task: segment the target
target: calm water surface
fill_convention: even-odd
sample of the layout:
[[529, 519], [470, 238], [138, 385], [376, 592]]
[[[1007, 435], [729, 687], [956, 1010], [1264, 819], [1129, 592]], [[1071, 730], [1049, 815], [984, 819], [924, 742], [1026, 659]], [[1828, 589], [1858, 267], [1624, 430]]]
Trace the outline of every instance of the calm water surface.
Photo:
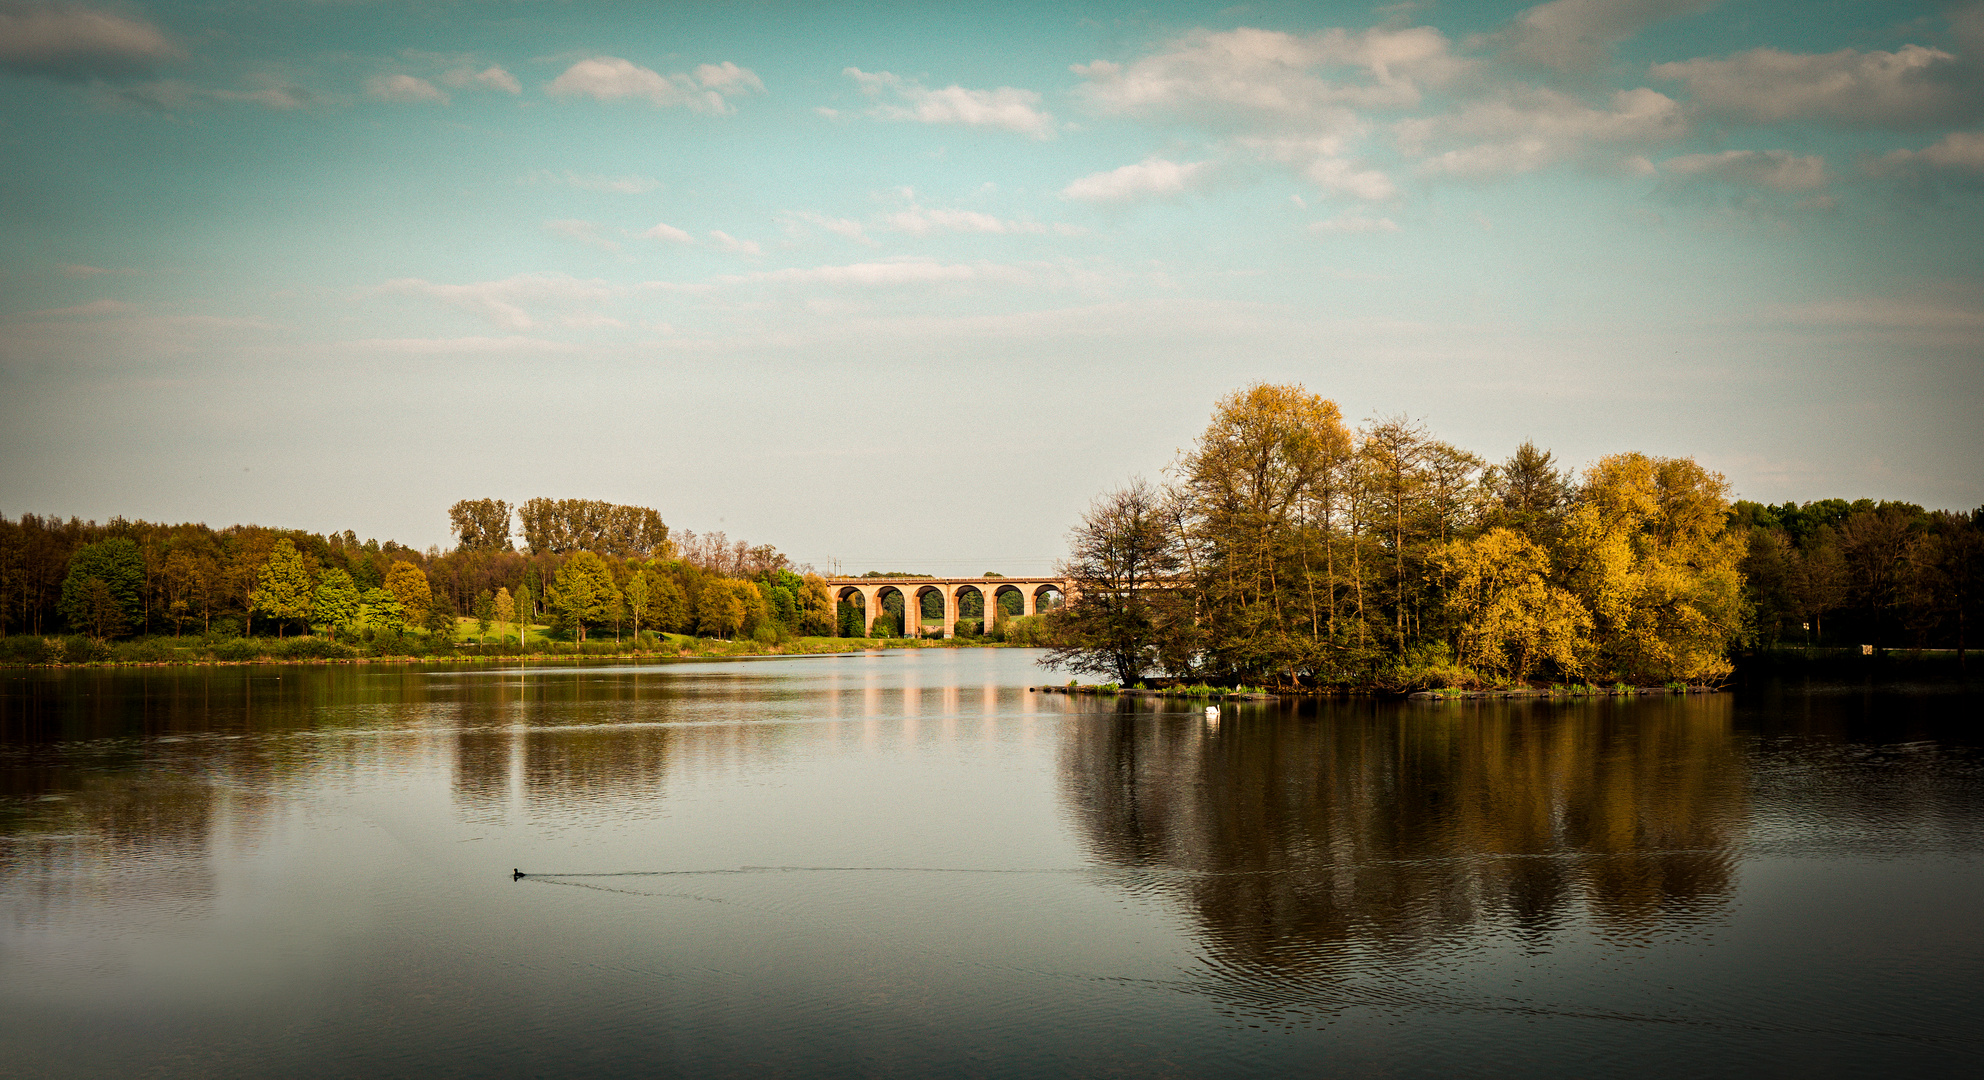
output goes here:
[[0, 1074], [41, 1075], [1097, 1075], [1980, 1075], [1984, 1060], [1984, 769], [1977, 696], [1950, 689], [1789, 688], [1637, 701], [1230, 706], [1210, 725], [1199, 707], [1069, 699], [1025, 690], [1051, 678], [1022, 650], [935, 650], [786, 660], [512, 670], [366, 667], [0, 673]]

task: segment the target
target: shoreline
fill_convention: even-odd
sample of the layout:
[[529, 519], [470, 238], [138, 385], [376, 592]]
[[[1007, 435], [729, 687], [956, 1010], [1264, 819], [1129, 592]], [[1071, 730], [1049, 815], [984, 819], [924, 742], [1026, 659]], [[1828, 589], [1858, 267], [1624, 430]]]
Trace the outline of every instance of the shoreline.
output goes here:
[[1582, 685], [1541, 689], [1472, 690], [1444, 689], [1411, 691], [1372, 685], [1267, 690], [1248, 688], [1223, 688], [1202, 686], [1156, 689], [1074, 684], [1030, 686], [1027, 691], [1089, 696], [1236, 701], [1265, 701], [1343, 697], [1378, 697], [1422, 701], [1446, 701], [1492, 699], [1552, 699], [1556, 700], [1632, 696], [1674, 696], [1728, 692], [1727, 688], [1701, 685], [1644, 687]]
[[[411, 655], [395, 654], [322, 657], [257, 656], [240, 658], [200, 657], [141, 660], [54, 661], [34, 663], [0, 662], [0, 670], [22, 670], [229, 667], [244, 666], [322, 666], [384, 664], [433, 664], [604, 661], [692, 661], [701, 660], [822, 656], [874, 651], [945, 648], [1028, 648], [1015, 643], [963, 638], [937, 640], [836, 638], [809, 638], [787, 645], [728, 648], [699, 645], [670, 650], [647, 649], [612, 652], [573, 652], [487, 653], [470, 646], [453, 655]], [[848, 642], [844, 647], [808, 647], [805, 642]], [[718, 646], [747, 645], [718, 639], [697, 639]]]

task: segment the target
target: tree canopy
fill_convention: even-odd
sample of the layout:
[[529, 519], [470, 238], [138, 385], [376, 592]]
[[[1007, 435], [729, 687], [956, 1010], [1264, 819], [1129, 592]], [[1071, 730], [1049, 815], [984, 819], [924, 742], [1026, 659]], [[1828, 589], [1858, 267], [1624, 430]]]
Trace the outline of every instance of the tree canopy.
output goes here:
[[1069, 604], [1050, 617], [1055, 659], [1077, 671], [1106, 672], [1127, 683], [1148, 670], [1227, 681], [1412, 683], [1584, 678], [1712, 681], [1729, 673], [1728, 651], [1746, 625], [1741, 565], [1746, 540], [1729, 529], [1727, 482], [1688, 459], [1622, 454], [1603, 458], [1576, 480], [1531, 442], [1498, 466], [1439, 440], [1409, 416], [1377, 417], [1351, 432], [1335, 404], [1298, 386], [1260, 384], [1226, 396], [1162, 490], [1137, 482], [1098, 501], [1071, 534], [1071, 559], [1061, 568], [1077, 585]]

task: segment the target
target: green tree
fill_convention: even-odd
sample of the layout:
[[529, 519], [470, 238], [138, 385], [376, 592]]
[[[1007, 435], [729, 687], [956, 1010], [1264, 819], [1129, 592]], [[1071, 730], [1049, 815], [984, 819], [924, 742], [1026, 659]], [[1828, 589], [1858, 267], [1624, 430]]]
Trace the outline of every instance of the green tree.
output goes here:
[[433, 602], [432, 588], [424, 571], [409, 562], [401, 560], [393, 562], [384, 579], [383, 588], [393, 594], [407, 623], [418, 625], [424, 623]]
[[461, 549], [471, 551], [506, 551], [512, 548], [510, 531], [511, 506], [502, 499], [460, 500], [449, 509], [451, 529], [458, 538]]
[[613, 581], [610, 569], [600, 556], [590, 551], [575, 552], [559, 569], [554, 580], [557, 609], [566, 622], [575, 629], [578, 641], [584, 642], [588, 625], [598, 625], [612, 620], [619, 610], [620, 595]]
[[404, 609], [398, 599], [392, 592], [381, 587], [366, 590], [360, 596], [359, 617], [362, 624], [376, 630], [383, 630], [396, 634], [403, 630], [407, 622]]
[[641, 622], [648, 613], [649, 604], [652, 598], [652, 579], [646, 567], [636, 565], [629, 576], [624, 592], [626, 603], [632, 622], [636, 643], [640, 640]]
[[[143, 558], [138, 546], [128, 538], [117, 537], [80, 546], [69, 559], [68, 572], [62, 582], [57, 609], [72, 629], [92, 631], [96, 637], [109, 637], [125, 631], [142, 614]], [[90, 582], [100, 582], [104, 588], [95, 591]]]
[[128, 631], [129, 625], [123, 605], [113, 593], [105, 581], [99, 578], [89, 578], [84, 588], [84, 603], [87, 614], [87, 625], [91, 636], [102, 639], [118, 636]]
[[825, 579], [817, 574], [804, 575], [797, 599], [799, 611], [799, 631], [802, 635], [819, 636], [832, 635], [835, 631], [835, 619], [834, 604]]
[[755, 582], [732, 579], [730, 586], [743, 606], [744, 614], [739, 630], [747, 636], [756, 635], [759, 630], [773, 626], [771, 610], [765, 593]]
[[316, 621], [334, 630], [346, 629], [360, 621], [361, 594], [350, 574], [343, 569], [333, 568], [324, 572], [319, 581], [312, 605]]
[[741, 592], [733, 587], [736, 583], [734, 579], [714, 578], [704, 583], [699, 600], [697, 615], [698, 633], [704, 636], [722, 638], [734, 636], [743, 626], [746, 610]]
[[518, 645], [522, 647], [524, 639], [523, 628], [518, 619], [518, 606], [506, 586], [497, 590], [494, 600], [495, 615], [500, 624], [517, 624], [518, 632]]
[[1483, 523], [1489, 526], [1510, 528], [1536, 544], [1547, 548], [1556, 538], [1575, 497], [1576, 484], [1571, 472], [1557, 470], [1553, 454], [1535, 446], [1534, 441], [1525, 441], [1505, 463], [1488, 468], [1481, 479], [1488, 498]]
[[658, 572], [651, 581], [648, 618], [654, 628], [662, 632], [681, 633], [687, 630], [691, 621], [689, 603], [682, 585], [672, 573]]
[[286, 623], [293, 620], [307, 621], [311, 615], [315, 586], [310, 569], [305, 559], [290, 539], [284, 538], [275, 542], [259, 572], [253, 602], [253, 609], [275, 620], [280, 640]]
[[1312, 542], [1307, 528], [1319, 499], [1341, 477], [1351, 445], [1337, 405], [1297, 385], [1258, 384], [1220, 400], [1208, 427], [1180, 464], [1183, 482], [1178, 505], [1168, 513], [1185, 539], [1180, 558], [1202, 607], [1198, 620], [1177, 622], [1174, 637], [1163, 646], [1170, 666], [1199, 662], [1221, 677], [1238, 677], [1316, 669], [1324, 664], [1328, 648], [1329, 554]]
[[486, 637], [490, 627], [496, 616], [496, 605], [494, 595], [485, 588], [477, 595], [472, 610], [478, 628], [478, 642], [483, 641]]
[[421, 623], [422, 628], [429, 636], [430, 640], [452, 642], [458, 627], [452, 605], [436, 601], [430, 603]]

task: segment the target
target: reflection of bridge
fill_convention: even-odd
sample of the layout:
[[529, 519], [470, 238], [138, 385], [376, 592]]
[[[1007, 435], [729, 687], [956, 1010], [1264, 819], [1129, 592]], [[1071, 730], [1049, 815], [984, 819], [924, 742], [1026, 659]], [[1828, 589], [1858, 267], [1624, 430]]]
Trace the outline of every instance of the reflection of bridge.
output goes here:
[[[864, 612], [864, 634], [870, 633], [886, 593], [894, 592], [902, 595], [906, 624], [912, 616], [920, 621], [923, 595], [934, 590], [944, 598], [943, 637], [952, 639], [959, 618], [960, 600], [967, 591], [975, 591], [983, 598], [985, 618], [991, 620], [997, 609], [998, 597], [1008, 591], [1019, 593], [1022, 604], [1021, 616], [1032, 615], [1043, 608], [1042, 599], [1050, 593], [1064, 600], [1073, 594], [1072, 582], [1062, 577], [945, 578], [829, 578], [828, 587], [837, 611], [838, 604], [858, 596]], [[989, 620], [983, 629], [991, 630]]]

